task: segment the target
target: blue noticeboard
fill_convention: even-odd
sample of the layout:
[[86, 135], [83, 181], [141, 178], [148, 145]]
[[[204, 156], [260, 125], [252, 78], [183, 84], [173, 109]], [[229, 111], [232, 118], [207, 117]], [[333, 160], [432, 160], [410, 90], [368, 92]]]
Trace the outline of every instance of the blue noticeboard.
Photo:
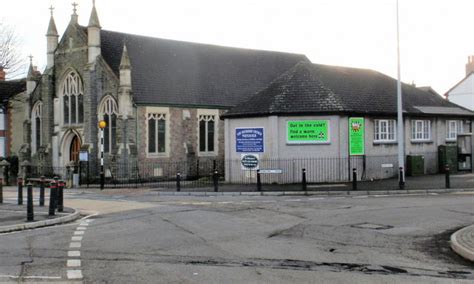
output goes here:
[[264, 128], [236, 128], [236, 152], [241, 153], [264, 153]]

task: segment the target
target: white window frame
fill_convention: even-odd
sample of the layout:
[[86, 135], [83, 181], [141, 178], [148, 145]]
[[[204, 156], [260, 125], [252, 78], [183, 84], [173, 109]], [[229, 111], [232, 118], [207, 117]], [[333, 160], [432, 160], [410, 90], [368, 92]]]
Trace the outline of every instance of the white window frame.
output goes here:
[[33, 106], [31, 114], [31, 150], [32, 154], [36, 153], [39, 149], [37, 149], [37, 137], [36, 135], [38, 130], [36, 124], [36, 120], [38, 117], [40, 121], [39, 140], [39, 144], [41, 147], [41, 141], [43, 136], [42, 127], [42, 114], [43, 104], [40, 100]]
[[[216, 156], [218, 152], [218, 144], [219, 122], [219, 110], [215, 109], [198, 109], [197, 114], [197, 150], [198, 156]], [[207, 122], [212, 120], [214, 123], [214, 151], [208, 151], [208, 124]], [[206, 149], [205, 151], [200, 151], [200, 121], [205, 119], [206, 123], [205, 137]]]
[[412, 120], [411, 127], [411, 141], [421, 142], [426, 141], [431, 141], [431, 121], [429, 120]]
[[[146, 152], [147, 158], [170, 157], [170, 135], [171, 137], [170, 128], [170, 112], [169, 108], [163, 107], [146, 107], [145, 116], [145, 128], [146, 136], [145, 140], [146, 148]], [[149, 133], [148, 123], [150, 119], [157, 119], [160, 118], [164, 118], [165, 122], [165, 152], [158, 152], [158, 130], [156, 127], [155, 134], [156, 152], [149, 152]]]
[[[84, 106], [84, 99], [83, 82], [78, 72], [74, 71], [69, 71], [65, 77], [61, 85], [61, 100], [60, 104], [61, 114], [61, 124], [68, 126], [82, 124], [85, 121], [79, 122], [80, 111], [79, 96], [82, 96], [82, 105]], [[64, 97], [68, 96], [68, 121], [65, 121], [64, 112]], [[74, 112], [76, 116], [76, 122], [73, 124], [71, 119], [73, 111], [71, 108], [72, 104], [72, 100], [75, 100], [75, 108]], [[84, 111], [82, 115], [82, 119], [84, 120]], [[85, 111], [83, 107], [82, 110]]]
[[[375, 119], [374, 122], [374, 143], [384, 143], [395, 142], [397, 138], [396, 120], [392, 119]], [[393, 133], [389, 132], [391, 127], [393, 129]]]
[[0, 108], [0, 130], [6, 130], [6, 116], [7, 118], [6, 112], [3, 108]]
[[446, 140], [449, 141], [456, 141], [457, 138], [457, 134], [461, 134], [464, 133], [463, 126], [463, 121], [461, 120], [447, 120], [446, 123], [446, 135], [447, 133]]

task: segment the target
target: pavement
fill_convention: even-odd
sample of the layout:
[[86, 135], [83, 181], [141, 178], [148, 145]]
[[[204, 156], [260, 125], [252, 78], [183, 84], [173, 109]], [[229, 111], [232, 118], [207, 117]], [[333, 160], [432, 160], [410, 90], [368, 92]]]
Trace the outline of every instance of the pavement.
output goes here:
[[[91, 192], [106, 195], [138, 195], [148, 193], [153, 193], [163, 196], [278, 196], [310, 195], [315, 196], [370, 196], [431, 195], [461, 192], [474, 192], [470, 183], [473, 179], [473, 175], [468, 173], [465, 177], [466, 182], [462, 183], [462, 180], [458, 178], [461, 182], [457, 184], [458, 188], [443, 189], [439, 188], [439, 178], [420, 177], [419, 180], [412, 180], [415, 184], [423, 183], [424, 186], [419, 189], [394, 190], [389, 186], [384, 185], [381, 181], [357, 191], [338, 188], [324, 187], [314, 187], [307, 191], [296, 190], [292, 187], [283, 188], [273, 191], [268, 189], [263, 191], [234, 190], [218, 192], [193, 190], [185, 191], [162, 191], [151, 189], [130, 188], [106, 189], [102, 191], [93, 188], [68, 189], [64, 192]], [[48, 198], [44, 207], [38, 206], [38, 198], [34, 202], [35, 220], [29, 223], [26, 219], [26, 205], [16, 205], [16, 187], [3, 187], [4, 203], [0, 203], [0, 233], [5, 233], [15, 231], [55, 225], [74, 221], [80, 217], [80, 211], [88, 213], [93, 210], [93, 203], [88, 207], [82, 207], [83, 203], [76, 203], [72, 199], [70, 205], [78, 209], [70, 208], [64, 208], [64, 212], [57, 212], [55, 216], [48, 216]], [[474, 224], [457, 231], [451, 236], [451, 246], [453, 250], [464, 258], [474, 262]], [[111, 204], [110, 208], [118, 208], [117, 204]], [[38, 188], [33, 195], [38, 196]], [[387, 184], [394, 183], [388, 179]], [[384, 188], [387, 190], [379, 190]]]
[[23, 205], [18, 205], [12, 201], [13, 191], [8, 189], [2, 193], [4, 193], [4, 202], [0, 204], [0, 233], [7, 233], [17, 231], [32, 229], [60, 224], [74, 221], [80, 217], [80, 212], [76, 209], [65, 207], [62, 212], [55, 211], [55, 216], [49, 216], [49, 209], [48, 205], [49, 201], [48, 199], [45, 206], [38, 206], [39, 202], [38, 199], [34, 200], [33, 212], [34, 212], [34, 221], [27, 221], [27, 213], [26, 198], [24, 198]]

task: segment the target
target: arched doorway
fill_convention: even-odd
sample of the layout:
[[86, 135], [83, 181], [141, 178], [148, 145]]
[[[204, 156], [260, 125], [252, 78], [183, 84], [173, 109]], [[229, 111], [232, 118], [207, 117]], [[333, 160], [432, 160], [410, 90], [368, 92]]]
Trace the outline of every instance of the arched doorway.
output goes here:
[[60, 156], [62, 157], [60, 160], [60, 167], [67, 167], [71, 161], [75, 162], [79, 162], [79, 153], [82, 145], [82, 141], [81, 137], [79, 133], [73, 130], [68, 130], [64, 135], [62, 139], [61, 145]]
[[79, 138], [76, 134], [71, 141], [70, 149], [69, 153], [70, 161], [78, 162], [79, 160], [79, 154], [81, 146], [81, 143]]

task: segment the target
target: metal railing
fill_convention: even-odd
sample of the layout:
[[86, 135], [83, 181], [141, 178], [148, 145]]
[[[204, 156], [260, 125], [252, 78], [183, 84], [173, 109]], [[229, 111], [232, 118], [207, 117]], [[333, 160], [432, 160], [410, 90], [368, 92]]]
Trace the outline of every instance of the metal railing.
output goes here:
[[[249, 169], [244, 167], [240, 160], [222, 160], [198, 159], [193, 161], [165, 162], [148, 161], [124, 163], [106, 163], [105, 168], [105, 187], [111, 188], [118, 187], [127, 187], [132, 188], [145, 187], [163, 190], [176, 189], [178, 180], [180, 189], [184, 190], [189, 189], [212, 190], [217, 182], [218, 186], [231, 185], [257, 185], [257, 169], [260, 169], [260, 182], [264, 185], [277, 185], [300, 184], [302, 180], [302, 172], [304, 168], [306, 184], [345, 183], [352, 181], [352, 169], [356, 169], [358, 181], [386, 179], [396, 177], [398, 173], [398, 164], [396, 155], [379, 156], [326, 157], [310, 158], [280, 159], [261, 159], [258, 163], [258, 168]], [[41, 176], [50, 177], [57, 176], [66, 180], [71, 179], [85, 187], [98, 187], [100, 183], [100, 178], [97, 165], [82, 165], [76, 168], [60, 168], [37, 166], [30, 166], [28, 170], [28, 176], [37, 178]], [[425, 153], [425, 173], [437, 173], [437, 153]]]

